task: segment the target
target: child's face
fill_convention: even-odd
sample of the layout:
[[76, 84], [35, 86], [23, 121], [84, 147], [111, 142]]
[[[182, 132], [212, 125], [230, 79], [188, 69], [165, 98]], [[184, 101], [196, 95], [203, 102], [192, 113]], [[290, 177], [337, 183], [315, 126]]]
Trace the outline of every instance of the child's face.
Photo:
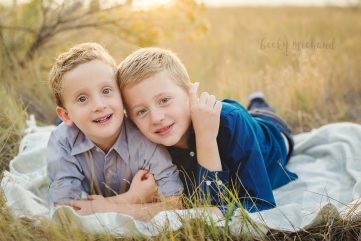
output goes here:
[[116, 83], [113, 69], [108, 65], [98, 60], [94, 60], [87, 63], [82, 64], [78, 66], [64, 75], [62, 84], [63, 90], [62, 96], [64, 101], [64, 108], [57, 106], [57, 114], [66, 124], [70, 126], [74, 124], [89, 138], [97, 145], [104, 150], [109, 149], [115, 142], [120, 132], [124, 114], [123, 110], [123, 106], [119, 90]]
[[163, 71], [152, 76], [133, 86], [126, 87], [122, 92], [128, 114], [132, 120], [146, 137], [155, 143], [164, 145], [165, 146], [171, 146], [186, 147], [188, 130], [191, 122], [189, 104], [189, 98], [188, 93], [174, 82], [166, 71]]

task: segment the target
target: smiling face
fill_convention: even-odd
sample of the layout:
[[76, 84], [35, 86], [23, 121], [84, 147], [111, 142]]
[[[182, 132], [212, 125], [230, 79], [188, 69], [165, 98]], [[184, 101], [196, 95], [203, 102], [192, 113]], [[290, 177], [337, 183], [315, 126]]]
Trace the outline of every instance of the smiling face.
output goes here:
[[58, 106], [56, 110], [59, 117], [69, 126], [74, 124], [89, 138], [98, 146], [105, 151], [109, 150], [116, 140], [120, 133], [124, 115], [123, 110], [123, 106], [119, 90], [115, 80], [115, 74], [113, 68], [99, 60], [95, 60], [79, 65], [75, 68], [64, 75], [62, 85], [62, 97], [64, 101], [64, 108]]
[[155, 143], [167, 146], [175, 146], [183, 148], [187, 148], [187, 143], [188, 131], [191, 123], [188, 93], [174, 82], [166, 71], [162, 71], [132, 86], [125, 87], [122, 92], [128, 114], [132, 120], [146, 137]]

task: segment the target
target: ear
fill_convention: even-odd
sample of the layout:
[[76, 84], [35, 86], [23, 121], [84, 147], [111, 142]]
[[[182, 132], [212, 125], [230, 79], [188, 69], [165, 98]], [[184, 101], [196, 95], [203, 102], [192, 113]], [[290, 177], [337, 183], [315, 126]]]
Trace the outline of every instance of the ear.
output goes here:
[[66, 125], [71, 126], [73, 125], [73, 121], [69, 118], [69, 115], [66, 109], [62, 107], [58, 106], [56, 108], [56, 112], [58, 116]]

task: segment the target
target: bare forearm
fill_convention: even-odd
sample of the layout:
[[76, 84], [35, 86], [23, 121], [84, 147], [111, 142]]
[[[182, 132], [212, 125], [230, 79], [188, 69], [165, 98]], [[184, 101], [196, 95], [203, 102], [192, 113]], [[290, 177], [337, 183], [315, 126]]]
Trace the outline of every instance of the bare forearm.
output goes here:
[[222, 167], [219, 153], [218, 146], [216, 139], [211, 140], [203, 137], [196, 137], [197, 157], [198, 163], [205, 168], [211, 171], [221, 171]]
[[155, 203], [139, 204], [131, 204], [113, 205], [113, 211], [129, 215], [135, 218], [136, 219], [145, 221], [149, 220], [161, 211], [168, 210], [180, 209], [181, 205], [180, 196], [172, 196], [174, 197], [169, 197], [164, 200], [165, 201]]
[[130, 192], [124, 192], [126, 193], [119, 194], [115, 196], [107, 197], [105, 199], [113, 203], [118, 204], [128, 203], [129, 204], [133, 204], [137, 203], [137, 201]]

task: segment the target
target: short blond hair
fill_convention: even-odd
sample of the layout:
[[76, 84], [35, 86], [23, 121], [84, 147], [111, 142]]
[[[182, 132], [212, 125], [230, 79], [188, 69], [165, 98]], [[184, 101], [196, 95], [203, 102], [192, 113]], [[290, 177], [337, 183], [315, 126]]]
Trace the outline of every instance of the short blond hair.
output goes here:
[[56, 59], [49, 74], [48, 81], [51, 89], [54, 95], [56, 100], [56, 104], [61, 107], [64, 107], [64, 101], [62, 97], [63, 88], [62, 85], [64, 75], [75, 68], [79, 65], [95, 60], [99, 60], [103, 62], [113, 68], [115, 74], [116, 70], [116, 62], [113, 58], [104, 47], [97, 43], [90, 42], [86, 43], [79, 44], [73, 47], [69, 50], [59, 55]]
[[178, 57], [171, 51], [159, 48], [152, 47], [150, 48], [142, 48], [133, 52], [128, 56], [119, 64], [117, 72], [117, 81], [120, 89], [122, 90], [128, 86], [132, 86], [139, 83], [148, 78], [158, 73], [163, 71], [167, 71], [170, 76], [175, 83], [186, 90], [189, 87], [191, 83], [186, 69], [184, 65]]

